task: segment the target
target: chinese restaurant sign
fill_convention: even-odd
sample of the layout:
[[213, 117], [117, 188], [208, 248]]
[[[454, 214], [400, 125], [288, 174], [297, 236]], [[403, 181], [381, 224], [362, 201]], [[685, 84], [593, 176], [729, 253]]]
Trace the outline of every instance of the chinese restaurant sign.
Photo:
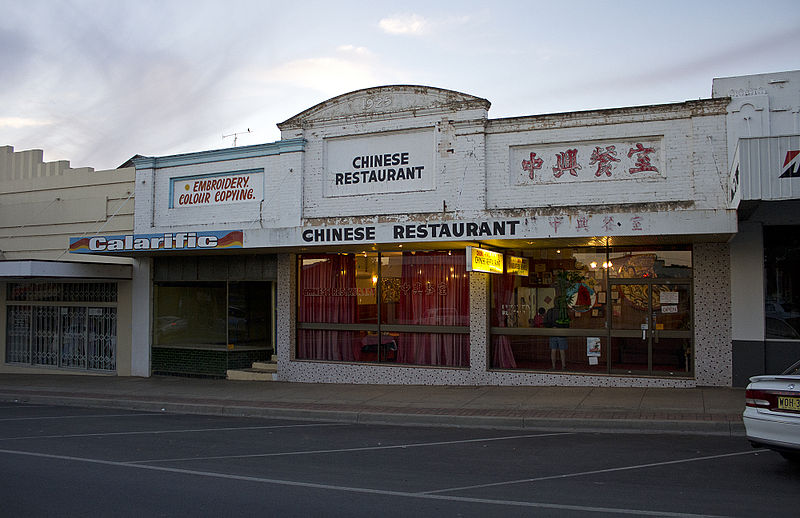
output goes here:
[[480, 248], [468, 246], [466, 249], [466, 254], [467, 260], [466, 271], [471, 271], [503, 274], [503, 254]]
[[434, 189], [435, 162], [434, 157], [435, 138], [432, 130], [425, 130], [384, 135], [373, 135], [355, 138], [332, 138], [325, 141], [324, 160], [325, 164], [324, 197], [424, 191]]
[[254, 170], [229, 173], [176, 178], [172, 178], [170, 182], [170, 208], [179, 208], [199, 206], [209, 206], [248, 202], [260, 202], [263, 198], [263, 191], [264, 175], [263, 170]]
[[513, 185], [521, 185], [620, 180], [639, 178], [661, 177], [665, 175], [662, 138], [658, 137], [644, 137], [639, 139], [629, 140], [601, 141], [574, 143], [520, 146], [511, 148], [510, 164], [511, 180]]
[[[421, 223], [395, 223], [370, 225], [324, 226], [297, 229], [294, 243], [309, 244], [321, 244], [394, 243], [442, 240], [453, 241], [534, 237], [613, 235], [631, 235], [653, 232], [654, 220], [652, 215], [636, 213], [616, 213], [595, 215], [587, 214], [565, 214], [542, 217], [508, 220], [444, 221], [433, 221]], [[247, 246], [265, 246], [253, 240]]]
[[224, 231], [192, 232], [185, 232], [154, 234], [135, 234], [108, 236], [76, 237], [70, 238], [69, 253], [89, 253], [147, 251], [205, 250], [216, 249], [243, 248], [243, 230]]

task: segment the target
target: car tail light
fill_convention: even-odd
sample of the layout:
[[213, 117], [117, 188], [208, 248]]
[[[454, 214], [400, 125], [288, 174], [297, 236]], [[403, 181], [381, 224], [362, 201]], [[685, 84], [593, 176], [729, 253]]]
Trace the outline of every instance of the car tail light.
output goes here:
[[[746, 406], [755, 408], [768, 409], [774, 411], [794, 413], [798, 411], [795, 404], [790, 404], [787, 400], [796, 403], [799, 394], [795, 391], [789, 391], [774, 389], [748, 389], [746, 392]], [[779, 400], [783, 400], [782, 405]]]
[[776, 395], [763, 390], [749, 389], [746, 392], [745, 406], [759, 408], [770, 408], [776, 405]]

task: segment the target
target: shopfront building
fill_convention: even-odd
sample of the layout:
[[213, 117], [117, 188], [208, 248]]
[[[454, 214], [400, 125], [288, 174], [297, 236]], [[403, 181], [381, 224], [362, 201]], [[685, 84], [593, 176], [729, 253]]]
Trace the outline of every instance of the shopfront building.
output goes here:
[[270, 362], [276, 353], [276, 314], [278, 251], [272, 247], [246, 247], [243, 235], [255, 228], [297, 226], [300, 212], [299, 195], [302, 143], [296, 139], [270, 144], [165, 157], [135, 159], [137, 178], [135, 233], [106, 241], [120, 249], [100, 252], [127, 255], [138, 258], [142, 266], [137, 281], [141, 289], [137, 298], [148, 312], [140, 317], [145, 325], [133, 327], [134, 340], [147, 342], [152, 374], [225, 377], [228, 371], [247, 368], [254, 362]]
[[69, 253], [68, 240], [71, 235], [92, 235], [102, 230], [127, 232], [133, 229], [133, 185], [135, 172], [133, 168], [98, 171], [87, 168], [71, 168], [67, 161], [44, 162], [42, 150], [15, 151], [11, 146], [1, 146], [0, 151], [0, 330], [0, 372], [33, 374], [148, 375], [150, 366], [138, 364], [130, 337], [133, 264], [130, 258], [93, 255], [77, 256]]
[[275, 256], [253, 255], [249, 256], [185, 257], [178, 256], [156, 257], [153, 261], [153, 295], [152, 374], [224, 377], [227, 370], [247, 368], [257, 361], [268, 361], [274, 353], [274, 302]]
[[730, 200], [725, 126], [727, 99], [493, 120], [488, 118], [489, 101], [465, 94], [428, 87], [394, 86], [362, 90], [331, 99], [280, 124], [282, 140], [269, 144], [136, 160], [136, 210], [133, 234], [97, 237], [86, 252], [135, 257], [134, 298], [148, 315], [134, 315], [133, 342], [146, 342], [152, 373], [217, 376], [256, 360], [275, 358], [279, 380], [342, 383], [660, 386], [731, 385], [730, 256], [728, 242], [737, 229], [736, 212]]
[[780, 373], [800, 357], [800, 70], [759, 75], [714, 79], [713, 96], [729, 97], [727, 129], [732, 181], [730, 196], [738, 209], [739, 231], [731, 243], [731, 273], [733, 356], [733, 386], [746, 386], [750, 376]]

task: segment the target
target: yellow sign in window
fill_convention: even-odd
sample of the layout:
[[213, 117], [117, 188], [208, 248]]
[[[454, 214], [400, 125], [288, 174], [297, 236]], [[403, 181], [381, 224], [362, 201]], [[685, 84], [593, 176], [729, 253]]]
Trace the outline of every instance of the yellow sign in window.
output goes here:
[[525, 258], [513, 256], [506, 256], [506, 274], [512, 274], [522, 276], [529, 276], [529, 260]]
[[468, 261], [466, 271], [471, 271], [503, 274], [503, 254], [484, 249], [473, 247], [466, 247]]

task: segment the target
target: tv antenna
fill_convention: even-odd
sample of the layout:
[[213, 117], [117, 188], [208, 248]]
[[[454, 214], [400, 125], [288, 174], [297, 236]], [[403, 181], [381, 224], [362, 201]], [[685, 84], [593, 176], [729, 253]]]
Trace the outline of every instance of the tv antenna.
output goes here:
[[238, 135], [243, 134], [247, 134], [251, 133], [250, 127], [249, 129], [248, 127], [246, 131], [239, 132], [235, 132], [227, 135], [223, 134], [222, 136], [223, 140], [229, 137], [233, 137], [233, 147], [236, 147], [238, 139]]

